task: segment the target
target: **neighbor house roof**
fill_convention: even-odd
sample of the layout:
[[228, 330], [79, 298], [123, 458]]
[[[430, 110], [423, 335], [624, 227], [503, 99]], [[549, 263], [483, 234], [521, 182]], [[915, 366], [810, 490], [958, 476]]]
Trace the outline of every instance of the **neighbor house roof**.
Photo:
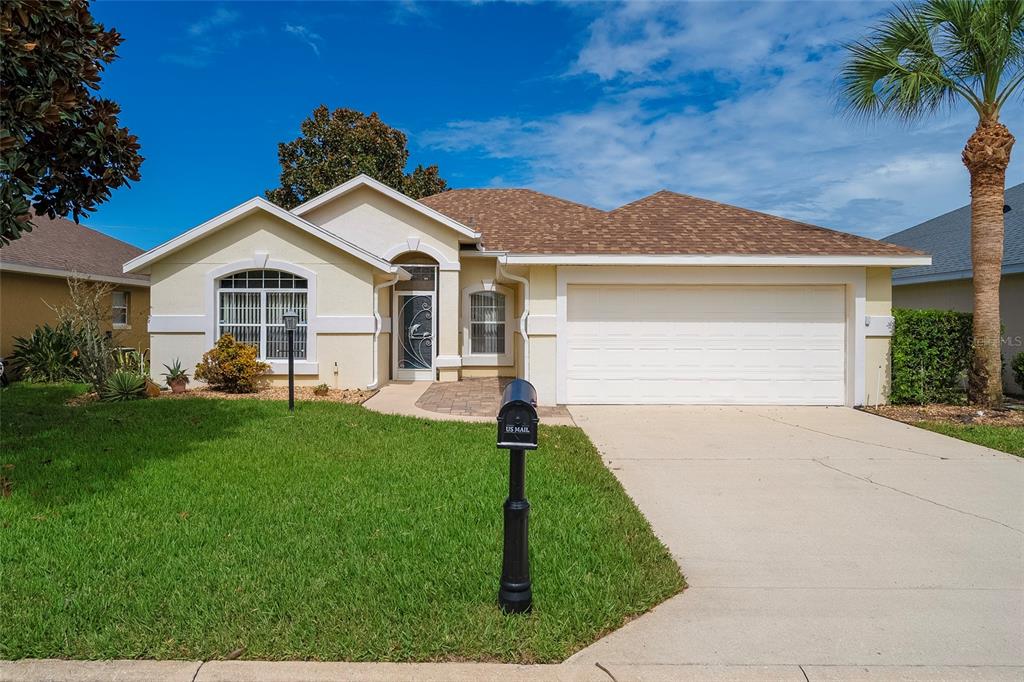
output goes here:
[[[922, 250], [933, 254], [932, 265], [912, 267], [894, 272], [894, 284], [903, 284], [972, 278], [972, 268], [970, 234], [971, 208], [967, 205], [886, 237], [884, 241]], [[1005, 228], [1004, 235], [1003, 274], [1024, 272], [1024, 182], [1005, 190], [1005, 205], [1010, 208], [1004, 214]]]
[[74, 274], [90, 279], [148, 286], [150, 278], [146, 275], [126, 274], [122, 271], [123, 263], [142, 254], [143, 250], [132, 245], [66, 219], [58, 217], [52, 219], [44, 215], [33, 218], [33, 229], [0, 249], [0, 270], [64, 277]]
[[479, 189], [471, 190], [452, 190], [420, 200], [425, 204], [481, 231], [483, 249], [520, 254], [579, 254], [657, 256], [675, 255], [698, 256], [786, 256], [923, 257], [915, 250], [725, 204], [663, 190], [614, 210], [604, 211], [530, 190], [514, 189]]

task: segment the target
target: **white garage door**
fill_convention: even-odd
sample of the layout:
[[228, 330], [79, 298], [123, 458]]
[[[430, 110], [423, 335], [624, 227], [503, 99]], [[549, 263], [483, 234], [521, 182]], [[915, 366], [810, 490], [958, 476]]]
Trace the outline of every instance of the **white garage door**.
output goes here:
[[845, 294], [842, 286], [699, 286], [569, 285], [567, 293], [567, 331], [566, 402], [571, 404], [636, 403], [844, 404], [845, 346]]

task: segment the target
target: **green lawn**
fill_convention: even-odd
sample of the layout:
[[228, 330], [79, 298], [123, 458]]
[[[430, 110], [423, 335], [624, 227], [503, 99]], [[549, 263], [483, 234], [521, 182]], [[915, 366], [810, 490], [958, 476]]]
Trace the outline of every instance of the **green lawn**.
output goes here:
[[1024, 427], [977, 425], [965, 425], [936, 422], [919, 422], [914, 425], [939, 433], [1019, 456], [1024, 457]]
[[243, 659], [558, 661], [682, 589], [680, 571], [581, 431], [570, 427], [543, 427], [541, 450], [528, 454], [527, 490], [532, 506], [530, 529], [535, 608], [528, 616], [502, 616], [495, 605], [500, 567], [502, 504], [507, 491], [507, 454], [496, 450], [493, 425], [429, 421], [376, 414], [360, 407], [328, 403], [299, 403], [293, 418], [281, 402], [195, 399], [64, 406], [64, 400], [82, 388], [17, 385], [0, 391], [0, 587], [0, 658], [218, 658], [244, 646]]

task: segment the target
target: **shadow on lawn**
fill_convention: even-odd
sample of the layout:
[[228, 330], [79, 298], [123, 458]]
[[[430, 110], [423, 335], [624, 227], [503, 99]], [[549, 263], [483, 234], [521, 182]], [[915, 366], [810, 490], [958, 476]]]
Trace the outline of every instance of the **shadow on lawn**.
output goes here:
[[232, 439], [251, 422], [266, 416], [260, 409], [245, 410], [214, 400], [175, 400], [155, 399], [116, 403], [96, 403], [74, 406], [66, 405], [67, 399], [82, 392], [81, 387], [66, 385], [40, 385], [16, 384], [0, 391], [0, 473], [4, 478], [3, 495], [17, 501], [47, 506], [68, 506], [84, 496], [102, 495], [137, 470], [156, 461], [181, 457], [217, 441]]

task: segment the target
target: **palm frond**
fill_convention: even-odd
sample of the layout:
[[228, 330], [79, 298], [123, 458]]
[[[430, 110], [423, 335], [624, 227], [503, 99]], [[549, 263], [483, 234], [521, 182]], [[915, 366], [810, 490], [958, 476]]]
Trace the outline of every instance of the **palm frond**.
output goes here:
[[960, 97], [972, 105], [981, 116], [997, 115], [1001, 106], [1021, 86], [1024, 69], [1024, 0], [926, 0], [913, 4], [897, 5], [866, 39], [846, 46], [848, 58], [839, 75], [841, 103], [852, 113], [867, 116], [889, 115], [912, 120], [937, 109], [954, 105]]

